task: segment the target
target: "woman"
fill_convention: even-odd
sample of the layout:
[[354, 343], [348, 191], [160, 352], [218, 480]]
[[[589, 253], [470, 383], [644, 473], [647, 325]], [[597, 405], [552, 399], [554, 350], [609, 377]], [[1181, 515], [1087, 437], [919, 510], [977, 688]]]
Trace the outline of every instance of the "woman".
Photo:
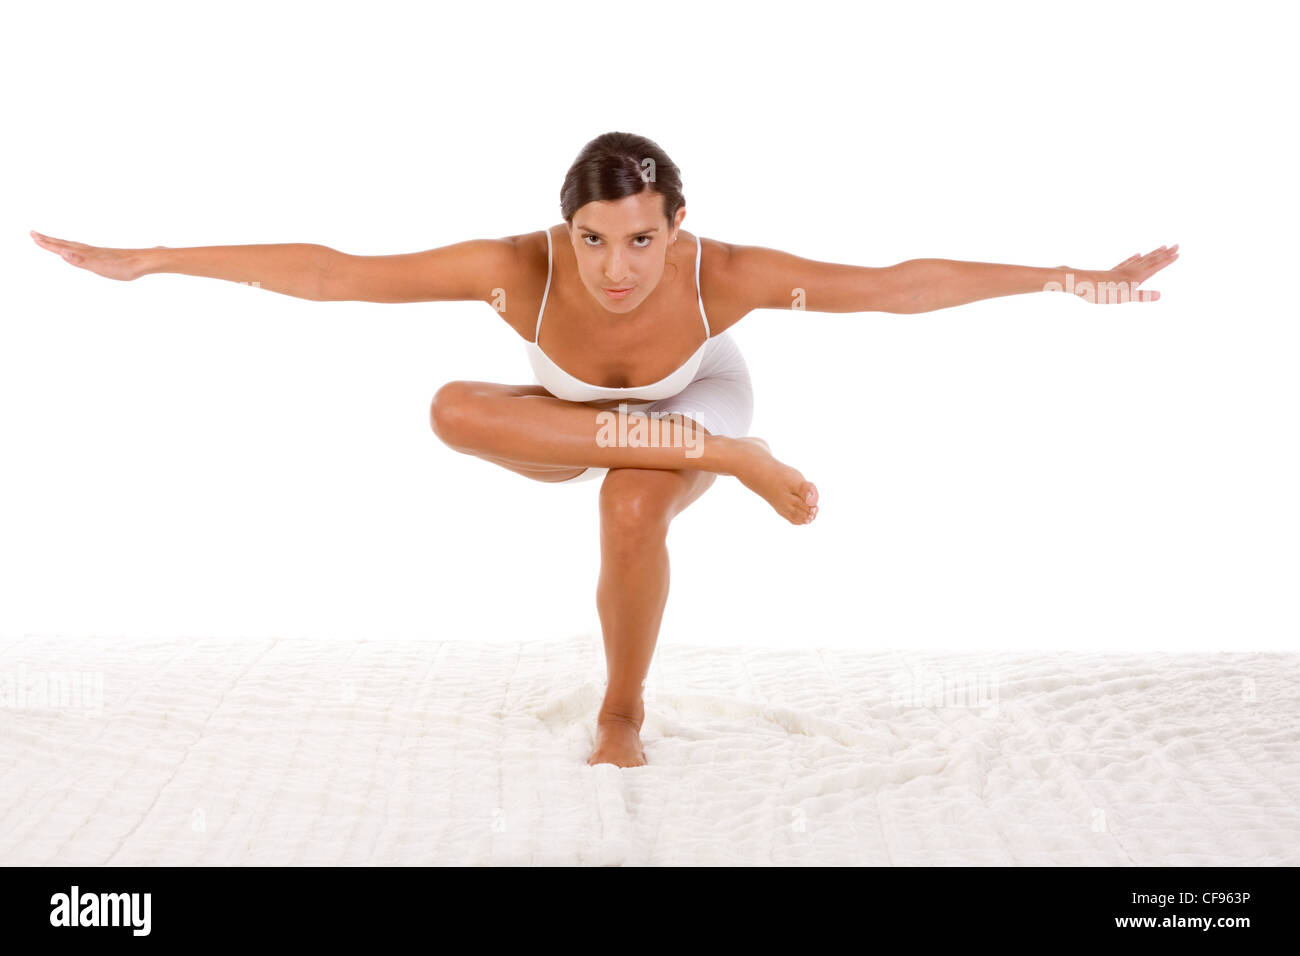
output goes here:
[[569, 170], [560, 193], [563, 222], [546, 230], [392, 256], [352, 256], [315, 244], [135, 249], [98, 248], [34, 234], [37, 243], [75, 265], [116, 280], [165, 271], [256, 283], [262, 288], [315, 301], [402, 302], [472, 300], [487, 302], [522, 339], [537, 380], [529, 386], [460, 380], [446, 384], [433, 396], [431, 428], [445, 444], [541, 482], [571, 482], [603, 477], [599, 496], [602, 562], [596, 597], [606, 651], [608, 680], [589, 764], [641, 765], [642, 692], [668, 595], [669, 567], [666, 538], [670, 521], [708, 489], [719, 474], [734, 476], [793, 524], [808, 524], [818, 515], [818, 491], [798, 470], [774, 458], [763, 439], [747, 436], [753, 409], [749, 374], [728, 330], [752, 310], [794, 308], [814, 311], [920, 313], [997, 296], [1049, 290], [1067, 290], [1093, 301], [1154, 301], [1159, 293], [1138, 292], [1135, 286], [1177, 258], [1176, 246], [1129, 258], [1111, 270], [1094, 272], [927, 259], [874, 268], [813, 261], [775, 250], [702, 239], [681, 229], [686, 209], [678, 169], [658, 145], [641, 136], [611, 131], [587, 143]]

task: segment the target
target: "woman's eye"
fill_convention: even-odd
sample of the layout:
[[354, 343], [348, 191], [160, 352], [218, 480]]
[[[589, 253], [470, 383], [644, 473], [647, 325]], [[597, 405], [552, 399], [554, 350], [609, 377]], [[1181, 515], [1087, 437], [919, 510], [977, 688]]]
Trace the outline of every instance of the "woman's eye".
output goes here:
[[[645, 240], [644, 244], [637, 245], [636, 248], [645, 249], [652, 241], [654, 237], [648, 236], [639, 236], [634, 239], [634, 242], [638, 243], [642, 240]], [[594, 242], [586, 243], [590, 246], [593, 246], [600, 241], [598, 237], [591, 234], [583, 234], [584, 243], [587, 240], [594, 240]]]

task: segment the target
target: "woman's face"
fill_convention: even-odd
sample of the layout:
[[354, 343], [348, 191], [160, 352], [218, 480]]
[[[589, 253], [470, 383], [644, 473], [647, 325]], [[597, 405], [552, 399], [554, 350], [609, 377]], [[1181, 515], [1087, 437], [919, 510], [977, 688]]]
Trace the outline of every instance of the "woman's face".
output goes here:
[[685, 213], [685, 207], [679, 208], [671, 225], [664, 217], [662, 195], [653, 190], [644, 191], [615, 201], [593, 201], [579, 208], [568, 227], [582, 283], [595, 300], [610, 312], [625, 314], [631, 312], [648, 297], [661, 280], [669, 247], [675, 240]]

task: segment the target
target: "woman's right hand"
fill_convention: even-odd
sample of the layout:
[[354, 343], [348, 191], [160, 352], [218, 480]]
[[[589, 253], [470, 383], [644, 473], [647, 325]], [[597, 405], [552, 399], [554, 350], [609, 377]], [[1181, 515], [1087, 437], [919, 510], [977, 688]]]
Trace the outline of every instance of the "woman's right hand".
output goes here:
[[139, 249], [102, 248], [65, 240], [56, 239], [31, 231], [32, 238], [40, 247], [59, 255], [68, 263], [107, 278], [128, 281], [135, 279], [144, 273]]

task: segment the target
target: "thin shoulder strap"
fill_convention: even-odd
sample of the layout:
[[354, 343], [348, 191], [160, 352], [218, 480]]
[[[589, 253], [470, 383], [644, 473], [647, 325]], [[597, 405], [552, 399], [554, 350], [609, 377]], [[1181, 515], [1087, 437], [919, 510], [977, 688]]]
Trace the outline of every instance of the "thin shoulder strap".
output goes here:
[[535, 329], [534, 343], [537, 343], [539, 339], [540, 327], [551, 282], [552, 270], [552, 242], [549, 226], [545, 231], [547, 243], [548, 269], [547, 279], [541, 304], [539, 311]]
[[704, 309], [702, 298], [702, 289], [700, 285], [700, 267], [702, 247], [702, 238], [697, 236], [696, 276], [697, 294], [701, 314], [706, 332], [706, 338], [711, 337], [711, 332], [707, 318]]

